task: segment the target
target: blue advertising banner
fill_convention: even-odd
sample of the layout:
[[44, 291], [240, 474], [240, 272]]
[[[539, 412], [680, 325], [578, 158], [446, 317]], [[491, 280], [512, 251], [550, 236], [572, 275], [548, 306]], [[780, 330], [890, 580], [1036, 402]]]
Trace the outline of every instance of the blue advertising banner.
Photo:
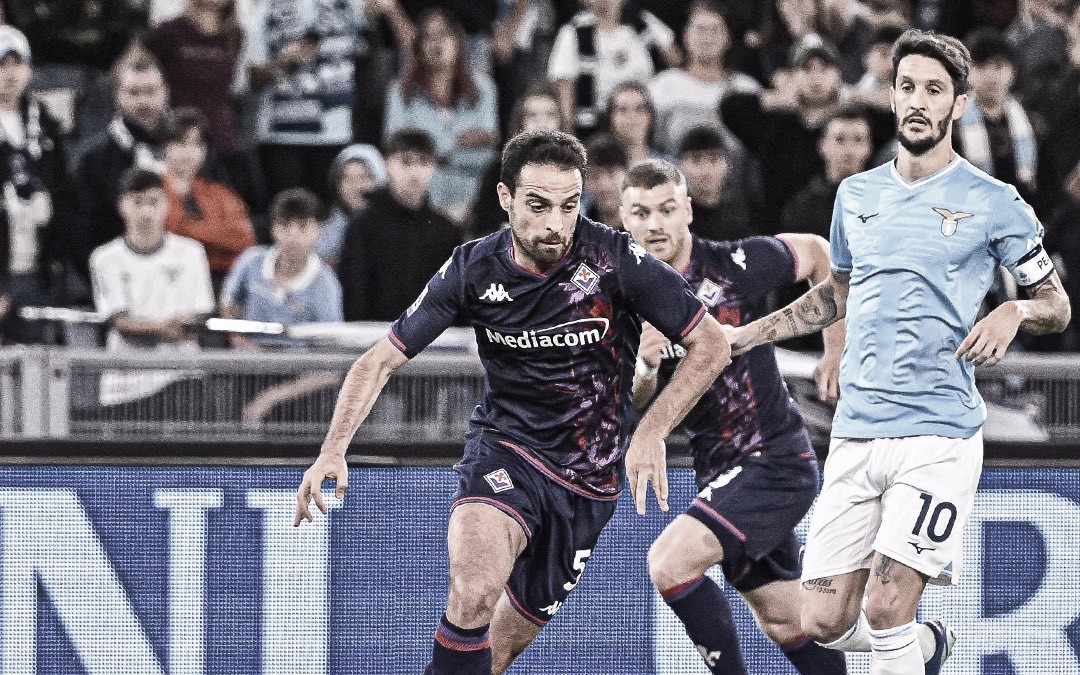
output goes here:
[[[0, 675], [42, 675], [393, 674], [422, 673], [446, 590], [445, 521], [456, 477], [449, 468], [352, 469], [350, 495], [313, 525], [291, 526], [299, 470], [271, 468], [0, 467]], [[1080, 470], [990, 469], [985, 472], [966, 539], [963, 577], [958, 588], [928, 590], [923, 615], [946, 617], [960, 630], [956, 651], [943, 672], [967, 675], [1080, 675]], [[639, 519], [625, 495], [572, 597], [510, 672], [516, 673], [625, 675], [707, 673], [678, 623], [649, 584], [644, 560], [650, 543], [675, 514], [652, 513]], [[750, 673], [794, 674], [780, 653], [759, 634], [740, 600], [732, 596]], [[692, 498], [690, 472], [674, 469], [671, 502], [675, 510]], [[866, 657], [850, 657], [851, 673], [867, 673]]]

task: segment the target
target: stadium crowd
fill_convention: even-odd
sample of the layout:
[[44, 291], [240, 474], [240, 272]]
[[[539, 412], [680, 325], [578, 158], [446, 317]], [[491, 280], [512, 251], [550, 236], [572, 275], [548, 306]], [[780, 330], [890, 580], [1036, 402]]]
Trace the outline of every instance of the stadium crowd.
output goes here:
[[[591, 155], [582, 212], [617, 228], [620, 189], [628, 167], [649, 157], [674, 160], [689, 180], [695, 234], [720, 240], [783, 232], [827, 234], [839, 181], [894, 156], [895, 126], [890, 109], [891, 43], [912, 25], [961, 37], [973, 55], [969, 107], [954, 123], [956, 150], [973, 164], [1017, 188], [1045, 224], [1045, 243], [1074, 303], [1080, 293], [1080, 1], [1063, 0], [468, 0], [4, 0], [0, 38], [0, 327], [4, 343], [63, 342], [64, 334], [18, 318], [22, 305], [93, 307], [127, 318], [112, 325], [129, 348], [165, 348], [192, 341], [184, 322], [204, 314], [282, 322], [392, 320], [408, 306], [458, 243], [502, 228], [506, 217], [495, 196], [502, 141], [524, 129], [563, 129], [584, 139]], [[1018, 348], [1045, 351], [1079, 350], [1076, 320], [1064, 335], [1020, 338]], [[1015, 283], [1004, 273], [986, 300], [987, 308], [1016, 295]], [[302, 347], [285, 339], [236, 339], [235, 346], [253, 349]], [[198, 294], [184, 278], [198, 277]]]

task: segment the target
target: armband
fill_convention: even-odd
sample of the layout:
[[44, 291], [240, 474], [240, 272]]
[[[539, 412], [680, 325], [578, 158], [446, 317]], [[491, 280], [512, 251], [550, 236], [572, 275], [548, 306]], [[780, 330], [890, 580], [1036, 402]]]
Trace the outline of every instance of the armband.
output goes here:
[[1027, 288], [1034, 286], [1046, 280], [1054, 270], [1053, 262], [1041, 244], [1037, 245], [1021, 258], [1011, 272], [1019, 286]]
[[643, 359], [638, 358], [636, 362], [635, 371], [636, 375], [643, 380], [650, 380], [656, 378], [659, 367], [649, 366]]

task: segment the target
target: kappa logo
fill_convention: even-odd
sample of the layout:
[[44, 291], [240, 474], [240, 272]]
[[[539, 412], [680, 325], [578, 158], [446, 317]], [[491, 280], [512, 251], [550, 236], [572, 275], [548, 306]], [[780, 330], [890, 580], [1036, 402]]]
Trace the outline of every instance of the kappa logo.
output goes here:
[[411, 316], [419, 307], [425, 298], [428, 293], [428, 288], [426, 285], [413, 303], [407, 308], [406, 313], [407, 317]]
[[961, 212], [953, 212], [947, 209], [939, 207], [932, 207], [934, 212], [942, 216], [941, 231], [944, 236], [952, 236], [955, 232], [959, 221], [973, 216], [973, 213]]
[[554, 616], [557, 611], [564, 605], [563, 601], [555, 600], [551, 605], [539, 608], [550, 616]]
[[505, 289], [503, 284], [499, 283], [492, 283], [489, 287], [478, 299], [493, 302], [500, 302], [513, 301], [513, 299]]
[[937, 549], [930, 547], [922, 547], [914, 542], [909, 542], [910, 546], [911, 544], [915, 550], [916, 554], [920, 554], [925, 551], [932, 551]]
[[515, 488], [508, 473], [505, 469], [501, 468], [484, 475], [484, 477], [495, 493], [506, 491]]
[[733, 480], [743, 471], [743, 466], [739, 465], [725, 472], [720, 474], [715, 478], [699, 493], [698, 497], [705, 501], [711, 501], [713, 490], [722, 488], [728, 484]]
[[596, 289], [600, 276], [585, 264], [585, 263], [581, 263], [571, 281], [586, 294], [590, 294]]
[[697, 290], [696, 297], [708, 306], [713, 307], [723, 298], [723, 289], [711, 280], [705, 279]]
[[631, 241], [629, 245], [629, 252], [636, 257], [637, 264], [640, 265], [644, 256], [646, 255], [646, 251], [641, 245], [636, 242]]
[[735, 264], [741, 268], [741, 269], [746, 270], [746, 255], [744, 250], [741, 246], [731, 254], [731, 258]]
[[703, 659], [706, 665], [710, 668], [717, 666], [722, 655], [722, 650], [717, 650], [711, 651], [706, 647], [702, 645], [695, 645], [696, 649]]

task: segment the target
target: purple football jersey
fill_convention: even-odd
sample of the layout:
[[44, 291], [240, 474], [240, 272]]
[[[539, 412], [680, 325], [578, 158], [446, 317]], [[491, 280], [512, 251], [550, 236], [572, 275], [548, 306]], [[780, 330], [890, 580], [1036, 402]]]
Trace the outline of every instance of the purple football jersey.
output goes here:
[[[738, 464], [745, 456], [758, 451], [779, 454], [801, 453], [812, 449], [800, 415], [779, 372], [773, 347], [765, 345], [733, 358], [732, 362], [709, 388], [679, 426], [690, 439], [697, 483], [703, 486], [716, 476]], [[737, 326], [759, 318], [766, 313], [767, 294], [775, 288], [793, 283], [796, 263], [792, 251], [781, 241], [773, 237], [754, 237], [738, 241], [722, 242], [694, 237], [690, 263], [683, 275], [697, 296], [720, 323]], [[670, 345], [662, 351], [659, 386], [666, 385], [684, 351], [678, 345]]]
[[589, 496], [610, 497], [622, 489], [622, 461], [632, 417], [631, 398], [632, 377], [641, 327], [639, 315], [677, 343], [703, 319], [706, 310], [677, 272], [651, 256], [627, 235], [579, 216], [573, 244], [567, 254], [544, 275], [530, 271], [515, 263], [508, 229], [462, 245], [430, 281], [415, 303], [393, 324], [389, 338], [411, 359], [459, 317], [473, 326], [486, 376], [486, 393], [471, 420], [473, 426], [487, 429], [504, 437], [506, 446], [520, 453], [539, 470], [570, 489]]

